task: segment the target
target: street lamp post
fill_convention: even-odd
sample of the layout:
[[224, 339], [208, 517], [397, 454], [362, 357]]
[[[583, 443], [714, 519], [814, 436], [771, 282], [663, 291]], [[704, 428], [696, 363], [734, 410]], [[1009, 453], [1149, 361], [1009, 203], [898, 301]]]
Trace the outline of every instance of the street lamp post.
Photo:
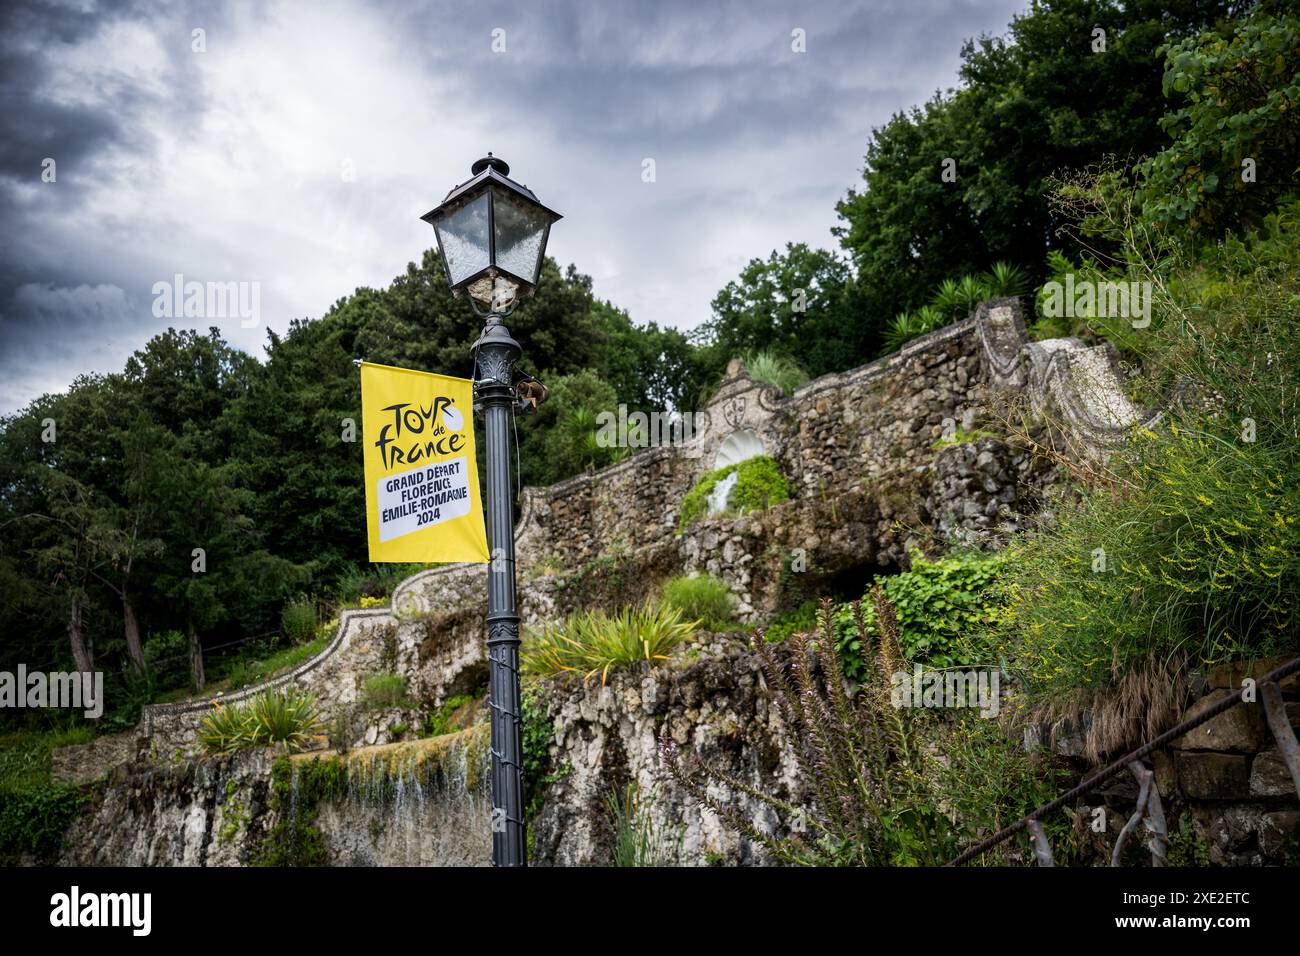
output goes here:
[[467, 295], [475, 314], [486, 321], [473, 347], [475, 399], [485, 418], [487, 475], [486, 488], [487, 530], [491, 553], [488, 577], [487, 643], [490, 667], [493, 864], [500, 866], [526, 866], [526, 837], [523, 808], [519, 650], [519, 619], [516, 603], [514, 534], [508, 440], [512, 415], [536, 406], [521, 399], [515, 384], [515, 365], [522, 351], [503, 322], [519, 301], [535, 291], [551, 224], [561, 216], [541, 204], [530, 190], [508, 178], [509, 165], [491, 154], [473, 163], [471, 179], [452, 189], [440, 205], [421, 218], [435, 227], [442, 260], [454, 295]]

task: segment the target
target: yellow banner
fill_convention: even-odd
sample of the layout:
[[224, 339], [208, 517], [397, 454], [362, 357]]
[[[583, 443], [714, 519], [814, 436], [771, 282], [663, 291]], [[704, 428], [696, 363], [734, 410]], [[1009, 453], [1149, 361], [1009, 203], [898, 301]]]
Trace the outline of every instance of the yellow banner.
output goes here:
[[470, 380], [362, 362], [361, 372], [364, 460], [369, 556], [371, 562], [487, 562], [489, 558], [477, 473]]

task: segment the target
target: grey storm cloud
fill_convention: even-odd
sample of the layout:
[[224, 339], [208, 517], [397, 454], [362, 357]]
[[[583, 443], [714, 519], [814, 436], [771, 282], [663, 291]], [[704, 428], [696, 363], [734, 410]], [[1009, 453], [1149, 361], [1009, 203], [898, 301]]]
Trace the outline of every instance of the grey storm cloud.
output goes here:
[[[1003, 31], [1024, 0], [862, 0], [858, 2], [464, 2], [105, 3], [53, 1], [6, 7], [0, 18], [0, 253], [0, 415], [87, 372], [110, 372], [167, 326], [216, 327], [234, 344], [259, 356], [268, 328], [283, 332], [291, 318], [317, 316], [358, 286], [384, 286], [433, 243], [428, 226], [418, 221], [487, 149], [507, 158], [517, 176], [566, 217], [552, 234], [550, 253], [592, 276], [595, 293], [627, 309], [636, 321], [690, 328], [707, 318], [713, 295], [749, 261], [793, 241], [833, 246], [834, 204], [858, 178], [870, 129], [954, 83], [963, 39]], [[246, 329], [238, 318], [191, 320], [155, 316], [152, 288], [180, 273], [188, 280], [258, 283], [262, 321]], [[805, 32], [807, 53], [790, 48], [795, 29]], [[56, 160], [56, 181], [40, 178], [47, 157]], [[644, 160], [656, 162], [655, 182], [641, 179]]]

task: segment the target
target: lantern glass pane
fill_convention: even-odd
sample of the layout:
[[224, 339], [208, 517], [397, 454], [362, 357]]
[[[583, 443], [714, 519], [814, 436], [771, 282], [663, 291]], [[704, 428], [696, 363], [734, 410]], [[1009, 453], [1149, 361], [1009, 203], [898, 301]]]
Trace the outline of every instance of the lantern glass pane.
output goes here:
[[532, 284], [536, 282], [549, 220], [548, 214], [537, 206], [504, 191], [496, 191], [494, 198], [494, 223], [496, 234], [496, 266]]
[[490, 265], [490, 253], [488, 223], [488, 210], [489, 194], [485, 193], [437, 222], [438, 239], [446, 260], [450, 285], [455, 287]]

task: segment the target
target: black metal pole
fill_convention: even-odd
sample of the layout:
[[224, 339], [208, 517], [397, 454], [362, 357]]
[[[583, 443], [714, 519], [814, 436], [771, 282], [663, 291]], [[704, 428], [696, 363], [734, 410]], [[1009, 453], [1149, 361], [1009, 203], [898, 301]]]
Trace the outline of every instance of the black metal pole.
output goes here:
[[500, 866], [526, 866], [526, 835], [523, 811], [519, 647], [519, 620], [516, 605], [514, 533], [508, 434], [515, 411], [514, 364], [522, 351], [502, 322], [501, 315], [489, 314], [482, 334], [473, 347], [476, 360], [475, 394], [485, 416], [487, 477], [486, 488], [487, 527], [491, 559], [488, 568], [487, 644], [490, 664], [493, 865]]

